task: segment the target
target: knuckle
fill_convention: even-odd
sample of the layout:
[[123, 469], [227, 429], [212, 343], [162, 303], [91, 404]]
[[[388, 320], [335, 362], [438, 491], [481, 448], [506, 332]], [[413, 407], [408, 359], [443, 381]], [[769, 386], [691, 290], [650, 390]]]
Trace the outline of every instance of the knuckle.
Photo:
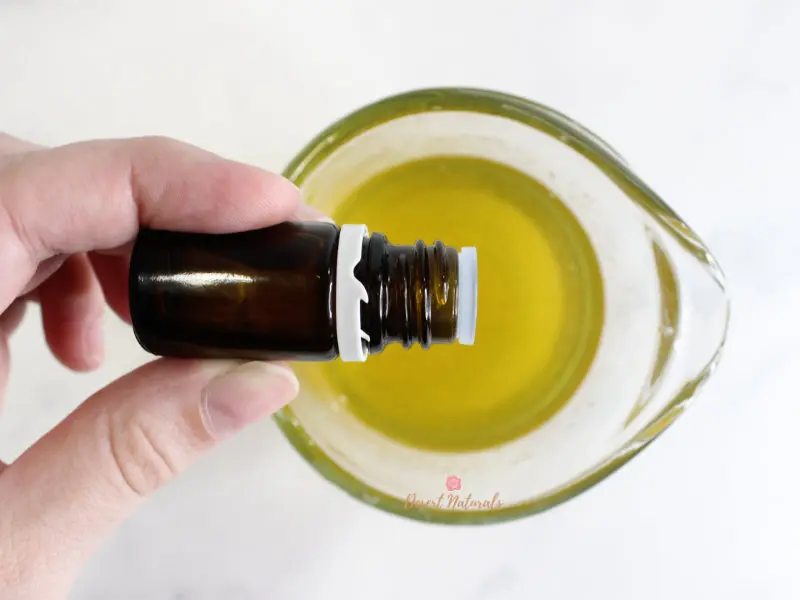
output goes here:
[[136, 418], [123, 419], [111, 417], [109, 424], [109, 443], [111, 458], [120, 477], [120, 484], [135, 495], [145, 497], [166, 483], [182, 470], [180, 458], [163, 435], [157, 435], [147, 424]]

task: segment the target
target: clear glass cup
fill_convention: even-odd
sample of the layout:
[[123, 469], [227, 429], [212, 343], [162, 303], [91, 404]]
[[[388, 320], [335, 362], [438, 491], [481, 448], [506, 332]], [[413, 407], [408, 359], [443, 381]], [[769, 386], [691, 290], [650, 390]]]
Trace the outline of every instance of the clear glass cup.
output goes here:
[[[702, 240], [627, 165], [617, 153], [591, 132], [558, 112], [528, 100], [491, 91], [470, 89], [431, 89], [393, 96], [356, 111], [319, 134], [287, 167], [284, 174], [300, 186], [308, 202], [329, 213], [354, 188], [388, 167], [427, 156], [447, 154], [481, 157], [512, 166], [542, 182], [570, 208], [588, 234], [598, 258], [603, 277], [605, 318], [599, 347], [586, 378], [564, 407], [541, 427], [503, 446], [472, 453], [435, 453], [407, 447], [382, 436], [326, 398], [325, 385], [312, 365], [300, 367], [301, 381], [308, 383], [294, 402], [278, 413], [276, 420], [289, 441], [320, 474], [357, 499], [391, 513], [423, 521], [454, 524], [485, 524], [531, 515], [558, 504], [593, 486], [632, 459], [680, 415], [717, 364], [726, 337], [729, 309], [722, 272]], [[469, 494], [481, 505], [410, 505], [407, 498], [434, 500], [458, 487], [462, 498]]]

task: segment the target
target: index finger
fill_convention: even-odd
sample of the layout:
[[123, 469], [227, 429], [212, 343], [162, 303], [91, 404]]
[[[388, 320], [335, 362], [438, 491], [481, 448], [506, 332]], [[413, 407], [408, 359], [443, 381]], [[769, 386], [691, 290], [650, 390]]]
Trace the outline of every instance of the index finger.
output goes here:
[[267, 226], [288, 219], [296, 210], [300, 198], [298, 189], [283, 177], [251, 166], [227, 160], [198, 148], [165, 138], [138, 138], [140, 139], [85, 142], [8, 157], [0, 163], [0, 274], [0, 313], [14, 299], [35, 271], [39, 262], [51, 256], [116, 248], [134, 240], [140, 226], [153, 228], [212, 233], [225, 233]]

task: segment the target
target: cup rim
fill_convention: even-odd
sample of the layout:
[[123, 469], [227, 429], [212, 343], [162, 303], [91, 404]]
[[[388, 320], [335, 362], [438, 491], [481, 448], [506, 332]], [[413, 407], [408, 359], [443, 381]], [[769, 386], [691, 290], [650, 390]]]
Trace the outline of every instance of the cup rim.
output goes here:
[[[539, 103], [503, 92], [476, 88], [442, 87], [415, 90], [389, 96], [355, 110], [332, 124], [317, 135], [292, 159], [283, 171], [284, 176], [299, 186], [333, 152], [359, 135], [386, 122], [410, 115], [436, 111], [462, 111], [492, 115], [510, 119], [552, 136], [581, 154], [597, 166], [650, 214], [670, 230], [678, 232], [681, 245], [708, 265], [723, 288], [724, 276], [703, 242], [683, 220], [630, 169], [619, 153], [591, 131], [559, 112]], [[379, 491], [342, 468], [314, 443], [288, 405], [277, 412], [274, 418], [282, 432], [295, 449], [320, 475], [357, 500], [390, 513], [414, 520], [439, 524], [472, 525], [499, 523], [537, 514], [572, 499], [608, 477], [638, 454], [664, 432], [686, 408], [699, 389], [716, 368], [725, 339], [723, 335], [722, 344], [689, 385], [684, 385], [670, 401], [626, 443], [603, 461], [559, 487], [521, 503], [488, 510], [444, 510], [421, 506], [407, 507], [404, 501]]]

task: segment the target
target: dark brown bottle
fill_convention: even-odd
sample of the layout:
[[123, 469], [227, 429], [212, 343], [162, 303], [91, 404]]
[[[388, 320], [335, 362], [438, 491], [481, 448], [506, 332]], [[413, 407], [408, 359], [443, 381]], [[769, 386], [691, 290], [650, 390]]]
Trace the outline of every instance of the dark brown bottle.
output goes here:
[[439, 242], [432, 245], [394, 246], [381, 234], [368, 235], [365, 226], [353, 225], [338, 226], [323, 222], [286, 223], [258, 230], [231, 234], [202, 234], [143, 229], [133, 249], [130, 270], [130, 308], [135, 335], [144, 349], [156, 355], [189, 358], [227, 358], [265, 360], [333, 360], [362, 361], [391, 343], [420, 344], [424, 349], [435, 343], [473, 343], [477, 305], [477, 259], [473, 248], [458, 251]]

